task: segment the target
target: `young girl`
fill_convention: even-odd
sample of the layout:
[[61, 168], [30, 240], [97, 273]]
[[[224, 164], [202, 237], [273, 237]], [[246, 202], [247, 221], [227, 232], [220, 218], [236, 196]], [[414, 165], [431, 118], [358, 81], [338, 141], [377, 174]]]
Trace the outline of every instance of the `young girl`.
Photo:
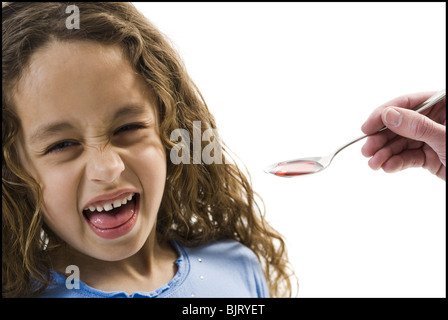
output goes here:
[[[201, 133], [216, 128], [215, 122], [198, 90], [187, 74], [178, 56], [159, 31], [129, 3], [79, 3], [69, 8], [67, 3], [16, 3], [2, 4], [2, 135], [3, 147], [2, 182], [2, 296], [7, 297], [260, 297], [289, 295], [291, 290], [289, 266], [283, 239], [264, 219], [249, 181], [235, 164], [229, 164], [229, 154], [217, 136], [212, 140], [223, 152], [223, 161], [196, 161], [193, 152], [180, 155], [184, 161], [173, 163], [170, 155], [179, 142], [189, 142], [184, 138], [171, 142], [171, 132], [181, 129], [192, 137], [199, 122]], [[188, 147], [192, 150], [194, 139], [190, 139]], [[202, 151], [208, 142], [202, 141]]]

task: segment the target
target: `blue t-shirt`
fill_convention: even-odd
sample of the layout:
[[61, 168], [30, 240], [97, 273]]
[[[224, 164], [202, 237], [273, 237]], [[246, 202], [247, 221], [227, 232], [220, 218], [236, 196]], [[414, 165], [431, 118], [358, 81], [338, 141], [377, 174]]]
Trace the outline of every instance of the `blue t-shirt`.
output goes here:
[[72, 298], [93, 298], [97, 297], [110, 298], [165, 297], [171, 297], [175, 298], [186, 297], [269, 297], [269, 291], [259, 262], [256, 256], [249, 248], [234, 240], [224, 240], [196, 247], [185, 247], [174, 241], [171, 242], [175, 248], [179, 256], [176, 262], [178, 269], [174, 277], [166, 284], [151, 292], [135, 292], [131, 294], [120, 291], [102, 291], [91, 287], [79, 280], [79, 288], [68, 289], [66, 285], [66, 277], [54, 271], [51, 274], [54, 285], [49, 286], [39, 297]]

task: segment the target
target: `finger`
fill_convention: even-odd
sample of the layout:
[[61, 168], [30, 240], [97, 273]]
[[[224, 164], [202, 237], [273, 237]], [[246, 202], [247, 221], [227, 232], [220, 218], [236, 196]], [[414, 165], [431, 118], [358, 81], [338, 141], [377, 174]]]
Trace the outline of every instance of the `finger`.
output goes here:
[[422, 167], [425, 162], [425, 153], [420, 149], [407, 149], [401, 153], [390, 157], [387, 161], [383, 163], [381, 168], [387, 173], [391, 173], [414, 167]]
[[445, 181], [446, 181], [446, 167], [442, 165], [440, 168], [440, 170], [436, 173], [436, 177], [437, 176]]
[[388, 173], [392, 173], [413, 167], [422, 167], [428, 170], [435, 175], [441, 179], [446, 180], [446, 168], [439, 160], [437, 154], [433, 150], [429, 148], [430, 149], [429, 153], [422, 150], [423, 149], [408, 150], [398, 155], [393, 156], [384, 163], [382, 167], [383, 170]]
[[368, 163], [372, 169], [377, 170], [381, 168], [385, 162], [389, 160], [392, 156], [399, 153], [405, 149], [407, 143], [405, 139], [401, 138], [389, 142], [380, 149], [376, 151]]
[[388, 142], [397, 136], [395, 133], [389, 130], [386, 130], [379, 133], [372, 135], [368, 137], [366, 142], [361, 149], [361, 153], [366, 157], [370, 157], [374, 155], [377, 151], [384, 147]]
[[384, 108], [382, 115], [382, 119], [388, 128], [390, 130], [401, 136], [411, 139], [424, 142], [433, 148], [436, 152], [440, 153], [444, 152], [446, 144], [445, 140], [446, 134], [446, 127], [430, 119], [429, 118], [414, 111], [393, 107]]
[[422, 167], [428, 170], [433, 174], [434, 174], [443, 179], [446, 179], [440, 175], [442, 171], [444, 172], [445, 167], [440, 160], [439, 156], [432, 148], [427, 145], [426, 145], [422, 148], [425, 155], [425, 163]]
[[423, 143], [407, 139], [400, 137], [396, 137], [398, 138], [392, 140], [384, 146], [384, 147], [377, 151], [369, 162], [370, 166], [376, 169], [378, 169], [382, 167], [384, 163], [394, 156], [400, 154], [407, 149], [417, 149], [422, 147]]
[[378, 134], [374, 135], [368, 137], [366, 142], [361, 149], [361, 152], [363, 156], [367, 157], [371, 157], [386, 144], [388, 140], [386, 135], [382, 134]]
[[373, 134], [379, 130], [384, 126], [381, 115], [382, 115], [384, 109], [390, 106], [396, 106], [402, 108], [411, 109], [426, 100], [435, 93], [433, 92], [424, 92], [420, 93], [415, 93], [411, 94], [403, 95], [387, 102], [377, 108], [371, 113], [366, 122], [362, 125], [361, 130], [366, 134]]

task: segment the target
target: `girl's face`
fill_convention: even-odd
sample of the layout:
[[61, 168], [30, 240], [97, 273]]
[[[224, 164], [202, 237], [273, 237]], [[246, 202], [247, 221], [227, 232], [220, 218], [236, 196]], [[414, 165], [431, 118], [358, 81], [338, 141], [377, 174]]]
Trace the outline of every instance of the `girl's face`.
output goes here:
[[100, 260], [115, 261], [130, 257], [142, 248], [155, 226], [156, 218], [162, 197], [166, 178], [166, 154], [158, 132], [158, 122], [155, 98], [143, 79], [135, 73], [118, 46], [107, 46], [91, 42], [73, 41], [69, 42], [54, 42], [34, 54], [14, 94], [14, 100], [21, 123], [22, 136], [20, 152], [22, 162], [27, 170], [39, 183], [43, 192], [44, 201], [43, 210], [45, 222], [55, 233], [72, 247], [81, 253]]

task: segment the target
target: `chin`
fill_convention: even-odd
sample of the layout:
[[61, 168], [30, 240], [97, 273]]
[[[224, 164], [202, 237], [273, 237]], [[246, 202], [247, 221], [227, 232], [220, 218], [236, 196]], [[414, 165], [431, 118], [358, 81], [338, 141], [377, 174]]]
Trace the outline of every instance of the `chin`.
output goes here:
[[131, 232], [119, 238], [112, 240], [100, 241], [102, 244], [93, 245], [92, 252], [88, 255], [96, 259], [104, 261], [120, 261], [131, 257], [139, 252], [151, 238], [152, 229], [153, 229], [155, 233], [155, 228], [144, 228], [148, 230], [143, 230], [141, 222], [137, 224]]

